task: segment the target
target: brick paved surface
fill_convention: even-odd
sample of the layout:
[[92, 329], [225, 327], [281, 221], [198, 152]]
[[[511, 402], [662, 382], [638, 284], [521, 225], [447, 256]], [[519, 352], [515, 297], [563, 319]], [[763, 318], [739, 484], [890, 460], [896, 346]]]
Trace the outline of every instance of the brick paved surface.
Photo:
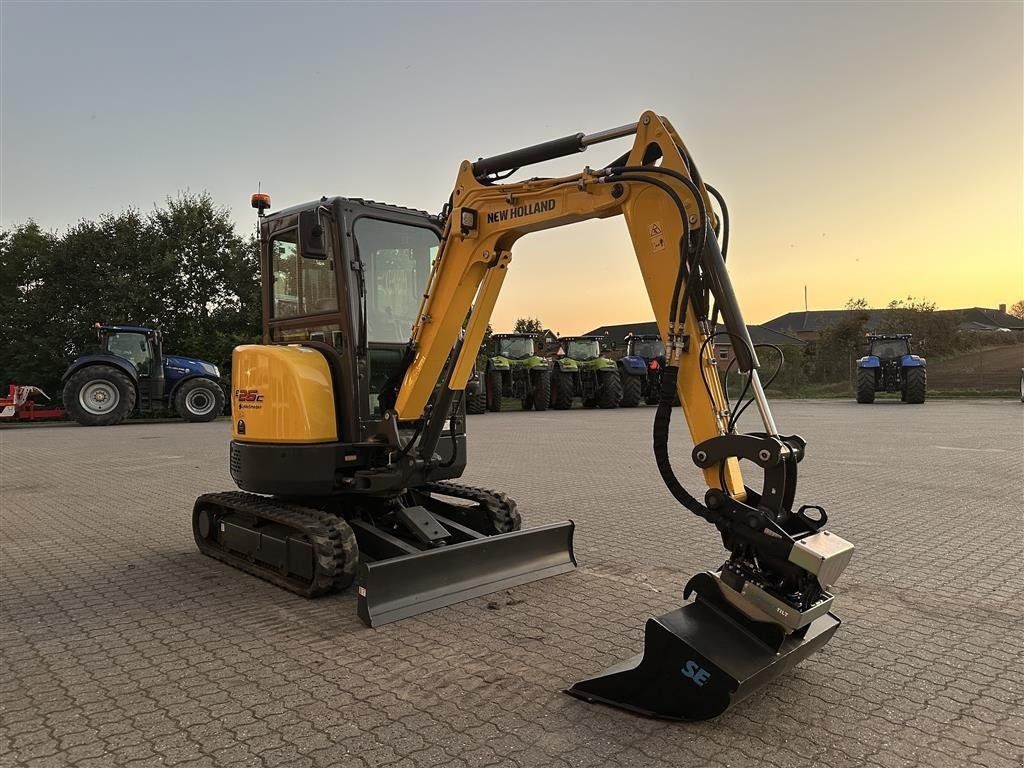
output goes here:
[[[843, 626], [825, 650], [718, 720], [697, 724], [658, 722], [576, 701], [559, 690], [640, 650], [644, 619], [676, 607], [688, 575], [720, 563], [724, 553], [713, 529], [675, 506], [657, 478], [648, 443], [653, 409], [472, 416], [471, 482], [508, 491], [518, 498], [528, 525], [575, 518], [580, 569], [574, 574], [518, 588], [493, 611], [482, 598], [372, 631], [359, 624], [352, 593], [308, 602], [197, 554], [191, 539], [188, 512], [197, 493], [231, 488], [226, 461], [227, 425], [150, 424], [98, 429], [58, 427], [0, 431], [2, 612], [0, 627], [0, 765], [7, 766], [667, 766], [1020, 766], [1024, 757], [1024, 623], [1022, 619], [1022, 409], [1019, 403], [933, 401], [920, 408], [889, 402], [860, 407], [848, 402], [779, 402], [775, 412], [781, 427], [809, 439], [798, 500], [827, 506], [834, 530], [858, 545], [852, 565], [836, 587]], [[700, 485], [681, 438], [676, 463], [691, 487]]]

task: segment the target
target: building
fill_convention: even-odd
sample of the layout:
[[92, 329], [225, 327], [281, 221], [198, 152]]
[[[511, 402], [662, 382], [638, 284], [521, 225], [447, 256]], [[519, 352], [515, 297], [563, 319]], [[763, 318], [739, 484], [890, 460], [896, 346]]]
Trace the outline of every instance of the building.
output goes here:
[[[817, 341], [824, 330], [844, 319], [863, 313], [867, 315], [865, 326], [866, 331], [876, 331], [884, 328], [887, 315], [895, 310], [884, 309], [852, 310], [819, 310], [788, 312], [761, 325], [773, 331], [794, 336], [804, 341]], [[950, 310], [935, 310], [939, 314], [954, 314], [958, 316], [960, 330], [968, 332], [991, 332], [1024, 331], [1024, 321], [1006, 313], [1006, 304], [1001, 304], [998, 309], [976, 307]]]

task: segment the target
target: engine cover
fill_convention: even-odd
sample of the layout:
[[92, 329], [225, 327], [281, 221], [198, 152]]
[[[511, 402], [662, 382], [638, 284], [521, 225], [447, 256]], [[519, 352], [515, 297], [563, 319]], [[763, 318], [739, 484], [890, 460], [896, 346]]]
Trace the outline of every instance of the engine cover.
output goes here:
[[337, 441], [338, 437], [334, 394], [330, 369], [326, 359], [317, 349], [301, 346], [243, 345], [235, 348], [232, 357], [232, 401], [233, 435], [235, 441], [261, 443], [317, 443]]

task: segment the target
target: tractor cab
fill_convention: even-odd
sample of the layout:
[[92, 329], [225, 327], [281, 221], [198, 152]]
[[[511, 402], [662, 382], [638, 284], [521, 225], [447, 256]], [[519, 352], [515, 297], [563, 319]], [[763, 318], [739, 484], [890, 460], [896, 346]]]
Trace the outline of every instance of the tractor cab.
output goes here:
[[96, 323], [96, 329], [100, 344], [100, 352], [116, 356], [129, 361], [134, 365], [140, 376], [150, 377], [162, 370], [161, 336], [159, 330], [136, 326], [125, 326], [103, 325]]
[[651, 360], [660, 359], [663, 366], [666, 351], [665, 346], [660, 336], [654, 335], [634, 335], [627, 338], [627, 348], [626, 355], [632, 357], [637, 357], [642, 358], [649, 364]]
[[579, 361], [584, 361], [593, 360], [601, 357], [601, 337], [595, 336], [582, 336], [578, 337], [562, 337], [560, 346], [568, 358]]
[[496, 334], [491, 337], [494, 344], [494, 355], [513, 360], [521, 360], [535, 356], [535, 337], [530, 334]]
[[877, 357], [883, 362], [900, 360], [904, 355], [911, 355], [910, 334], [901, 334], [892, 336], [875, 335], [869, 336], [869, 355]]

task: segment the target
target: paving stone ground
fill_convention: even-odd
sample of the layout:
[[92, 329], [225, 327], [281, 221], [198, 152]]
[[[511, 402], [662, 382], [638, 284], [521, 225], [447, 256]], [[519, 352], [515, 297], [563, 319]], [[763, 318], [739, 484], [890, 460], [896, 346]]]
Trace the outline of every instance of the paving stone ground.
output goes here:
[[[717, 720], [696, 724], [659, 722], [574, 700], [561, 689], [639, 651], [645, 618], [676, 608], [689, 574], [719, 565], [724, 553], [713, 529], [675, 505], [658, 478], [648, 443], [653, 409], [491, 414], [471, 418], [471, 464], [466, 481], [507, 491], [518, 499], [528, 526], [572, 517], [577, 523], [578, 572], [519, 588], [494, 611], [483, 598], [370, 631], [357, 620], [352, 592], [308, 602], [196, 553], [188, 516], [196, 494], [231, 488], [226, 459], [229, 423], [127, 425], [111, 428], [49, 427], [0, 431], [0, 766], [99, 768], [110, 766], [353, 766], [780, 766], [950, 766], [1019, 767], [1024, 761], [1024, 584], [1022, 474], [1024, 411], [1018, 402], [933, 400], [922, 406], [787, 401], [775, 404], [778, 424], [810, 441], [797, 500], [827, 506], [833, 530], [857, 544], [853, 563], [835, 588], [843, 626], [825, 650]], [[683, 435], [676, 450], [679, 473], [693, 488], [701, 485]]]

